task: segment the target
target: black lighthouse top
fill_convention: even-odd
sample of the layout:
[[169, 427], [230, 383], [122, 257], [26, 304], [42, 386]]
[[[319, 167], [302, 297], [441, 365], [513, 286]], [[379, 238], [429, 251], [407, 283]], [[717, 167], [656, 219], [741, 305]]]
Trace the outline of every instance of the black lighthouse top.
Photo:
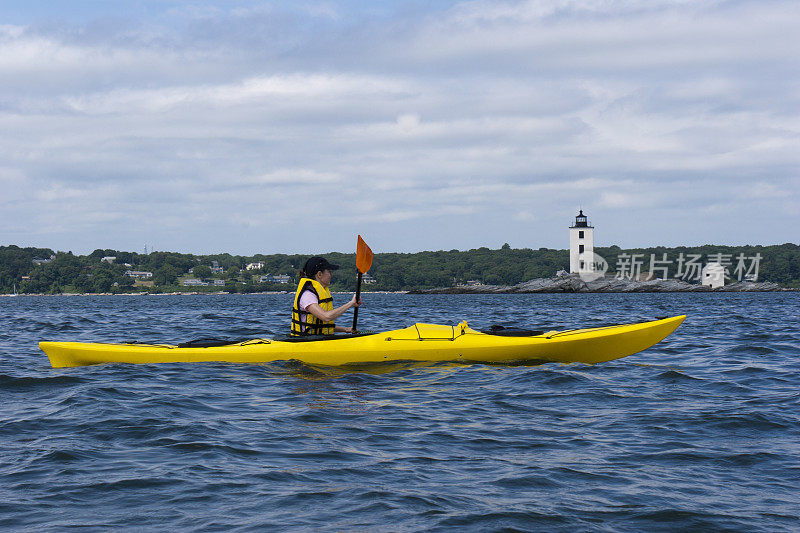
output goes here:
[[581, 208], [578, 215], [575, 218], [575, 223], [573, 227], [592, 227], [588, 225], [587, 218], [583, 213]]

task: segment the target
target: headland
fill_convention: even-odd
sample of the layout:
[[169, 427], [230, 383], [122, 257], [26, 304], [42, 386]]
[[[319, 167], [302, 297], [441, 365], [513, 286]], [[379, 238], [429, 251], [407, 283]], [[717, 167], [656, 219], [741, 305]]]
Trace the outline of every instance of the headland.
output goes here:
[[539, 293], [639, 293], [672, 292], [773, 292], [795, 290], [782, 287], [775, 282], [734, 282], [721, 287], [714, 288], [696, 283], [690, 283], [677, 279], [656, 279], [644, 281], [607, 276], [590, 281], [585, 281], [576, 274], [567, 274], [561, 276], [534, 279], [514, 285], [465, 285], [408, 291], [408, 294], [516, 294]]

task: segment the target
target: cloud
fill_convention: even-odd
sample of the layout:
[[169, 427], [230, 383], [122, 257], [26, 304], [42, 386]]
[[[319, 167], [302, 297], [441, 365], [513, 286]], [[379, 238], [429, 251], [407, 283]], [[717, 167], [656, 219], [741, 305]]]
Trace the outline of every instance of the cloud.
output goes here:
[[[791, 229], [797, 225], [800, 86], [796, 68], [800, 14], [787, 2], [537, 0], [516, 2], [460, 2], [444, 8], [354, 10], [348, 3], [269, 4], [182, 3], [129, 17], [87, 16], [84, 20], [45, 25], [34, 21], [0, 27], [0, 128], [9, 133], [0, 144], [0, 181], [14, 199], [1, 216], [15, 242], [72, 249], [140, 248], [143, 241], [188, 251], [225, 250], [236, 252], [350, 249], [353, 234], [368, 228], [378, 237], [406, 250], [500, 245], [565, 247], [564, 229], [579, 204], [591, 215], [602, 238], [628, 244], [730, 242], [745, 234], [770, 242], [796, 239]], [[742, 211], [759, 220], [761, 234], [746, 228]], [[646, 216], [648, 225], [629, 223]]]
[[401, 84], [391, 79], [366, 76], [304, 74], [291, 74], [250, 78], [233, 83], [213, 85], [166, 87], [155, 89], [124, 89], [65, 98], [66, 107], [72, 111], [92, 114], [115, 113], [161, 113], [179, 108], [250, 106], [266, 105], [270, 107], [308, 105], [309, 100], [322, 99], [330, 106], [334, 100], [345, 98], [355, 100], [377, 95], [390, 95], [403, 91]]
[[599, 204], [602, 207], [606, 207], [618, 209], [621, 208], [634, 208], [651, 207], [656, 203], [657, 199], [651, 194], [647, 194], [624, 192], [605, 191], [600, 193]]
[[420, 115], [413, 113], [405, 113], [398, 116], [396, 120], [397, 125], [401, 131], [405, 134], [410, 134], [420, 126]]
[[338, 174], [327, 172], [319, 172], [312, 169], [307, 169], [299, 168], [297, 169], [277, 169], [269, 173], [258, 176], [249, 181], [256, 184], [283, 184], [287, 185], [308, 184], [329, 184], [341, 182], [341, 178]]

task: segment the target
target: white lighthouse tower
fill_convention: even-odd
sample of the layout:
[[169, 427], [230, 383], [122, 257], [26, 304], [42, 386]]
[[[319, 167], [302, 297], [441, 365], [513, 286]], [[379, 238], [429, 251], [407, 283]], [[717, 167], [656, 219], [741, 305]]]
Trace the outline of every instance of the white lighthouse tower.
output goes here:
[[585, 272], [593, 270], [593, 233], [594, 227], [589, 225], [586, 218], [581, 209], [579, 213], [575, 218], [575, 224], [569, 228], [570, 234], [570, 273], [576, 273]]

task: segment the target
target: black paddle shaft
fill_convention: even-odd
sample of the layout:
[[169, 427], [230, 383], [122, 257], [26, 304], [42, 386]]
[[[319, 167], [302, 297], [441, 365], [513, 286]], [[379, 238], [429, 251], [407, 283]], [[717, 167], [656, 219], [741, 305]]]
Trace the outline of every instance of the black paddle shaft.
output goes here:
[[[357, 288], [355, 298], [357, 303], [360, 298], [360, 292], [362, 280], [362, 274], [359, 270], [357, 280]], [[358, 307], [355, 307], [354, 312], [352, 330], [354, 334], [357, 330]]]

